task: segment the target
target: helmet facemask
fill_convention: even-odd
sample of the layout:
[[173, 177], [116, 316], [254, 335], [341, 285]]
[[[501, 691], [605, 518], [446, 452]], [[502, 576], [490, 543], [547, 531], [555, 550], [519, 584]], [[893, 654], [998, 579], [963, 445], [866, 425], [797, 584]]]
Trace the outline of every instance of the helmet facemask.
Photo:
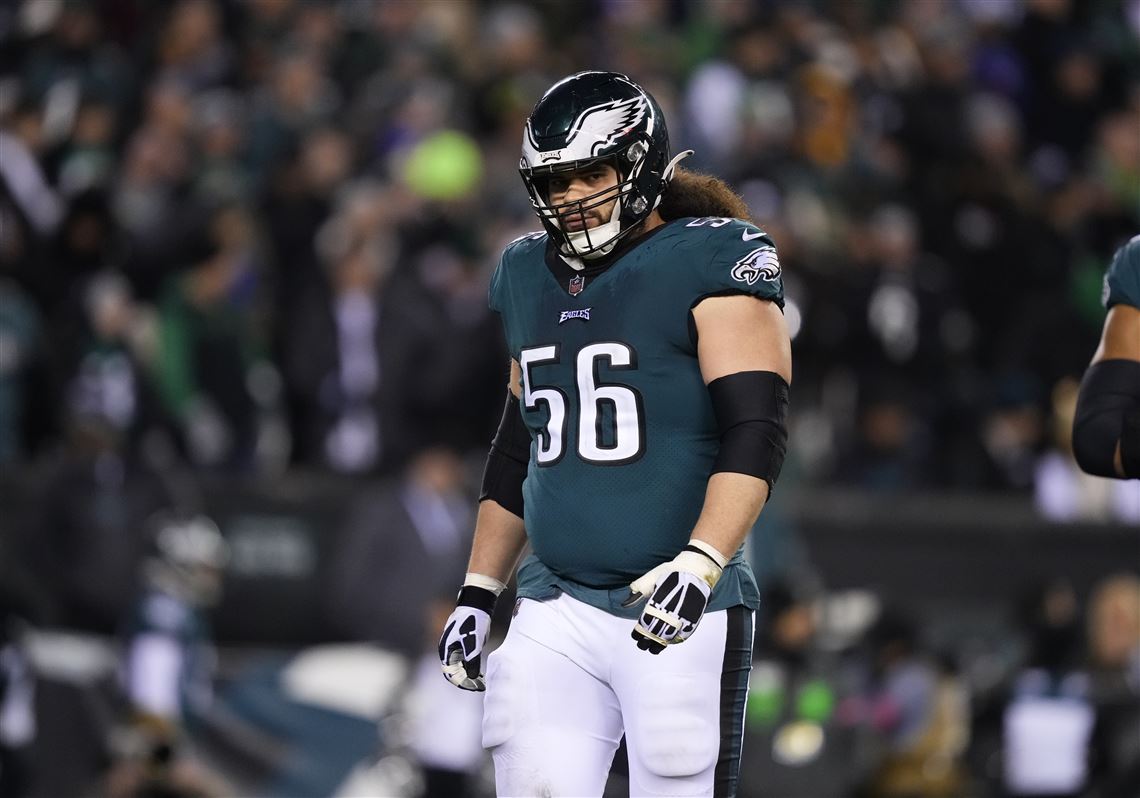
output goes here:
[[[592, 260], [609, 255], [620, 241], [640, 224], [652, 209], [638, 190], [638, 178], [645, 163], [646, 147], [638, 141], [629, 147], [631, 165], [624, 170], [613, 156], [532, 169], [519, 167], [537, 215], [544, 226], [558, 244], [560, 253], [568, 258]], [[618, 176], [618, 183], [587, 196], [551, 205], [548, 184], [555, 175], [584, 171], [600, 163], [606, 163], [614, 168]], [[586, 226], [578, 230], [564, 230], [563, 219], [580, 214], [584, 221], [588, 220], [590, 211], [613, 202], [613, 207], [608, 219], [592, 227]]]

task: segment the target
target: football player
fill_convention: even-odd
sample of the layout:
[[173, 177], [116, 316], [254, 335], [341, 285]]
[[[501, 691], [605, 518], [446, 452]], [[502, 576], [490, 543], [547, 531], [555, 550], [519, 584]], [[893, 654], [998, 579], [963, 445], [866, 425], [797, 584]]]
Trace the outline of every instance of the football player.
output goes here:
[[128, 622], [124, 673], [126, 693], [131, 706], [133, 727], [140, 739], [139, 746], [152, 752], [159, 749], [172, 749], [179, 741], [187, 721], [206, 712], [211, 698], [214, 656], [207, 613], [219, 600], [223, 568], [228, 558], [228, 546], [214, 522], [210, 518], [181, 511], [162, 511], [149, 520], [151, 550], [143, 564], [144, 588]]
[[[512, 359], [506, 408], [487, 460], [468, 574], [440, 639], [439, 653], [445, 677], [462, 689], [486, 691], [482, 742], [493, 754], [499, 796], [601, 796], [615, 750], [624, 734], [629, 755], [630, 791], [636, 795], [734, 795], [736, 788], [758, 587], [740, 550], [779, 474], [784, 457], [791, 360], [779, 264], [772, 239], [746, 220], [749, 211], [722, 181], [677, 170], [686, 151], [672, 158], [665, 120], [655, 98], [625, 75], [583, 71], [554, 84], [538, 102], [525, 124], [520, 172], [543, 230], [508, 244], [490, 284], [490, 304], [501, 316]], [[519, 568], [516, 614], [504, 642], [482, 665], [491, 612], [528, 541], [532, 552]]]
[[1073, 448], [1077, 462], [1084, 471], [1099, 476], [1132, 479], [1140, 478], [1140, 236], [1136, 236], [1116, 252], [1105, 276], [1104, 304], [1108, 310], [1100, 343], [1082, 380], [1074, 419]]

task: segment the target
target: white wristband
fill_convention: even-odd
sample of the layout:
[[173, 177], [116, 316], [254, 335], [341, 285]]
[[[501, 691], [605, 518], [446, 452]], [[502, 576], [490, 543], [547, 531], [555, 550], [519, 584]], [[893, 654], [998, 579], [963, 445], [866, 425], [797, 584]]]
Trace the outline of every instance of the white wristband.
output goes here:
[[728, 562], [728, 558], [722, 554], [714, 547], [710, 544], [700, 540], [690, 539], [688, 546], [692, 546], [708, 556], [723, 569]]
[[473, 586], [482, 588], [492, 592], [496, 596], [500, 595], [506, 588], [506, 584], [495, 578], [480, 574], [471, 572], [467, 572], [462, 586]]

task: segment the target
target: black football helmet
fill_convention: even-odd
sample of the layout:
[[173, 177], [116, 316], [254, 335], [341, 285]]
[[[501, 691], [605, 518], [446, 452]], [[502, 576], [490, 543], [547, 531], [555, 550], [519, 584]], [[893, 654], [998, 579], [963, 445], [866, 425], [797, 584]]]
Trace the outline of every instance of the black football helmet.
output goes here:
[[[587, 71], [568, 76], [551, 87], [536, 104], [525, 125], [519, 170], [539, 219], [561, 253], [570, 260], [599, 258], [607, 254], [657, 207], [676, 163], [689, 152], [671, 161], [668, 133], [663, 113], [651, 95], [627, 76], [614, 72]], [[562, 231], [559, 220], [563, 214], [588, 210], [615, 199], [613, 188], [570, 202], [551, 206], [547, 186], [551, 175], [579, 170], [601, 161], [611, 164], [618, 172], [617, 200], [611, 220], [594, 228], [570, 232]]]

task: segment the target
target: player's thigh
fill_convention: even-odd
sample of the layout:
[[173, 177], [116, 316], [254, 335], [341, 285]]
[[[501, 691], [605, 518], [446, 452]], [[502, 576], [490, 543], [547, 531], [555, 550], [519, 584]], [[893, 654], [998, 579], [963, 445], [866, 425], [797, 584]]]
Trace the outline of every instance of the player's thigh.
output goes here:
[[629, 756], [631, 796], [671, 796], [734, 795], [742, 740], [748, 674], [751, 666], [752, 613], [742, 607], [707, 614], [690, 640], [668, 647], [657, 656], [635, 649], [622, 659], [621, 679], [614, 681], [623, 712]]
[[498, 796], [574, 796], [601, 795], [613, 756], [621, 737], [621, 715], [617, 700], [609, 686], [587, 673], [567, 656], [530, 637], [531, 631], [540, 637], [549, 630], [527, 628], [529, 622], [539, 626], [543, 618], [528, 618], [525, 603], [502, 645], [489, 656], [483, 726], [483, 745], [492, 751]]

